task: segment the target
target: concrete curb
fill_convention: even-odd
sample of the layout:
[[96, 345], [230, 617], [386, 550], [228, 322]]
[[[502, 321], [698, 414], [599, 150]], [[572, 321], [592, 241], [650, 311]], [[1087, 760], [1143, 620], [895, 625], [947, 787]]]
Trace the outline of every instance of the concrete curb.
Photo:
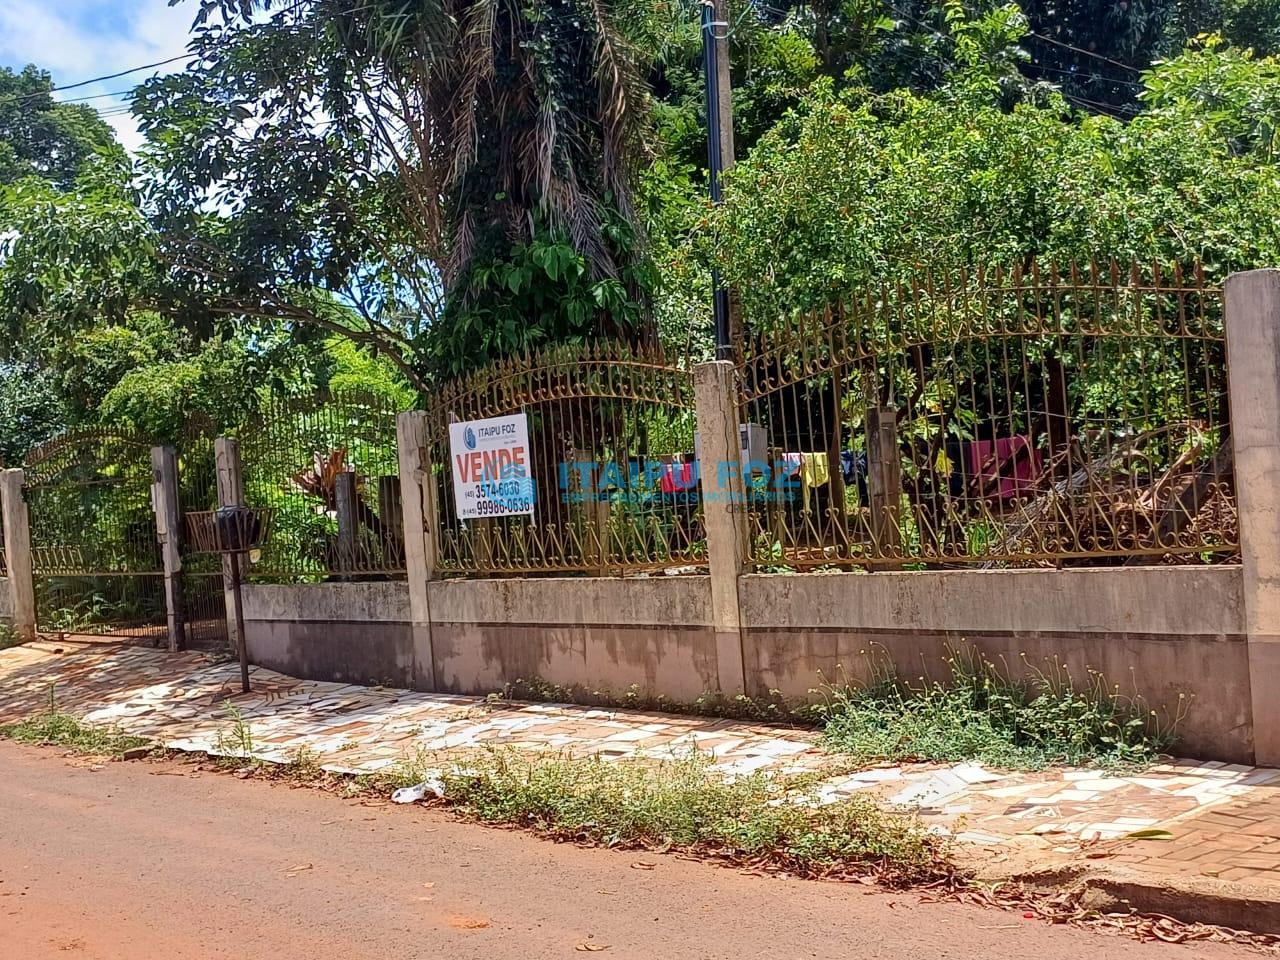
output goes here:
[[1120, 866], [1074, 864], [1019, 873], [1008, 878], [1033, 890], [1058, 892], [1068, 891], [1075, 895], [1083, 906], [1101, 912], [1117, 912], [1131, 909], [1143, 914], [1161, 914], [1186, 922], [1197, 922], [1262, 934], [1280, 934], [1280, 885], [1245, 883], [1200, 876], [1161, 877]]

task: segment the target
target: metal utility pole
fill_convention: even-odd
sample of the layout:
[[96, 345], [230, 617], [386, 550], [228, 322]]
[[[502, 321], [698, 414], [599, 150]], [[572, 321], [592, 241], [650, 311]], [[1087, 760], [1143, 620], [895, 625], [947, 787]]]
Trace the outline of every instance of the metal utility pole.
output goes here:
[[[729, 83], [727, 4], [725, 0], [702, 0], [702, 25], [708, 137], [708, 162], [710, 197], [713, 204], [721, 203], [721, 175], [725, 167], [727, 133], [729, 167], [733, 159], [732, 110]], [[729, 296], [721, 281], [718, 269], [712, 268], [713, 314], [715, 323], [716, 359], [730, 361], [733, 357]]]

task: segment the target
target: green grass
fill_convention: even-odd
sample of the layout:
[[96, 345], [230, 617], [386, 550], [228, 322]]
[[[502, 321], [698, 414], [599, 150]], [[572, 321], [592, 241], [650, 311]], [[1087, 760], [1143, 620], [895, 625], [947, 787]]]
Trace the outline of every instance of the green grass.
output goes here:
[[444, 803], [463, 815], [484, 822], [519, 826], [558, 839], [621, 847], [695, 852], [740, 861], [765, 862], [801, 875], [827, 875], [846, 870], [875, 870], [900, 881], [922, 880], [944, 872], [945, 842], [925, 832], [913, 818], [880, 810], [870, 799], [852, 798], [825, 805], [805, 803], [796, 782], [774, 775], [759, 774], [729, 780], [712, 768], [709, 756], [696, 754], [668, 762], [606, 761], [596, 757], [545, 756], [497, 747], [433, 770], [402, 770], [396, 781], [406, 783], [431, 772], [445, 783]]
[[114, 727], [87, 724], [68, 714], [57, 712], [49, 712], [0, 728], [0, 735], [18, 742], [64, 747], [79, 753], [98, 756], [120, 756], [129, 750], [153, 745], [148, 739], [124, 734]]
[[1057, 662], [1046, 671], [1029, 669], [1027, 679], [1012, 680], [1007, 670], [966, 647], [949, 649], [950, 677], [944, 682], [921, 677], [912, 683], [880, 671], [877, 681], [863, 688], [829, 689], [823, 740], [828, 748], [861, 763], [879, 760], [977, 761], [1011, 769], [1037, 769], [1056, 764], [1135, 768], [1150, 763], [1170, 746], [1187, 702], [1181, 700], [1171, 722], [1165, 722], [1138, 697], [1124, 695], [1094, 670], [1080, 684]]

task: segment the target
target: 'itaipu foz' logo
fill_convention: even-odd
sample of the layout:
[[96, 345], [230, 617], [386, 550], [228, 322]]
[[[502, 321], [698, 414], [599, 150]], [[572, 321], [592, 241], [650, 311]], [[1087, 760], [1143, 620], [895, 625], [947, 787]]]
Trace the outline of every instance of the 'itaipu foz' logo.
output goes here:
[[467, 449], [472, 450], [476, 449], [477, 443], [475, 432], [470, 426], [466, 426], [464, 433], [464, 443]]

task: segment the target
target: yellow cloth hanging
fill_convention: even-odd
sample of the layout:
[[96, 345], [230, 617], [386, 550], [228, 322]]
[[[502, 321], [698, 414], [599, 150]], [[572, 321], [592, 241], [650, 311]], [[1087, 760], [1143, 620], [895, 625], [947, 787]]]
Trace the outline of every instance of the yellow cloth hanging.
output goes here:
[[801, 475], [804, 512], [810, 512], [810, 490], [827, 484], [830, 479], [830, 471], [828, 453], [801, 453]]

